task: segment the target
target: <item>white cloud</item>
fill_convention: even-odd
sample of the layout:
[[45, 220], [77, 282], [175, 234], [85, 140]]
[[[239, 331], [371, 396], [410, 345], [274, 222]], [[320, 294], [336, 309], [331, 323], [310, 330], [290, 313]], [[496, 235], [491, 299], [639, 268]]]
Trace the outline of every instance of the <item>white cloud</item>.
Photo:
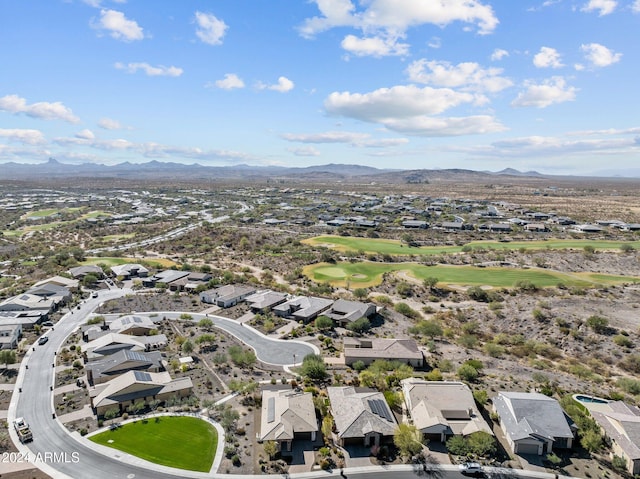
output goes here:
[[258, 89], [262, 90], [266, 89], [281, 92], [279, 93], [284, 93], [292, 90], [295, 86], [294, 82], [283, 76], [280, 76], [277, 83], [269, 85], [259, 82], [255, 85]]
[[4, 111], [16, 114], [23, 113], [30, 117], [35, 118], [49, 120], [62, 120], [71, 123], [78, 123], [79, 119], [73, 114], [72, 110], [65, 106], [60, 102], [39, 102], [28, 105], [25, 99], [16, 95], [8, 95], [0, 98], [0, 111]]
[[474, 95], [445, 88], [437, 89], [426, 87], [421, 88], [413, 85], [406, 86], [395, 86], [391, 88], [383, 88], [364, 94], [345, 92], [333, 92], [326, 98], [324, 105], [328, 113], [354, 118], [370, 122], [376, 122], [386, 119], [438, 114], [463, 103], [470, 103], [474, 101]]
[[589, 0], [589, 2], [584, 5], [581, 10], [587, 12], [598, 11], [600, 16], [604, 16], [612, 13], [616, 9], [617, 5], [617, 0]]
[[231, 73], [224, 74], [224, 78], [216, 81], [213, 84], [209, 83], [205, 86], [210, 87], [214, 87], [227, 90], [240, 89], [245, 87], [244, 81], [235, 74]]
[[368, 0], [359, 2], [359, 10], [351, 0], [313, 0], [320, 12], [319, 16], [307, 18], [299, 28], [300, 34], [306, 38], [313, 38], [316, 34], [337, 27], [349, 27], [362, 31], [362, 39], [350, 34], [342, 41], [342, 46], [351, 48], [351, 52], [363, 56], [370, 52], [375, 56], [396, 55], [405, 55], [409, 46], [390, 39], [404, 38], [407, 30], [412, 27], [428, 24], [444, 27], [454, 22], [461, 22], [476, 26], [479, 34], [488, 34], [493, 32], [499, 22], [490, 5], [486, 5], [479, 0], [420, 1], [411, 0]]
[[452, 88], [460, 87], [464, 89], [475, 91], [499, 92], [513, 85], [510, 79], [500, 76], [504, 70], [497, 68], [484, 69], [478, 63], [466, 62], [455, 65], [442, 61], [429, 61], [422, 59], [413, 62], [409, 65], [406, 71], [411, 81], [430, 85]]
[[605, 67], [616, 63], [621, 59], [622, 55], [621, 53], [616, 53], [604, 46], [596, 43], [590, 43], [592, 44], [581, 45], [581, 50], [584, 52], [586, 60], [594, 67]]
[[384, 138], [380, 139], [372, 138], [370, 134], [364, 133], [336, 131], [310, 134], [294, 134], [290, 133], [282, 134], [281, 137], [287, 141], [304, 143], [319, 144], [335, 143], [336, 144], [348, 144], [355, 147], [361, 147], [376, 148], [397, 146], [408, 143], [408, 140], [404, 138]]
[[113, 66], [117, 69], [124, 70], [128, 73], [132, 74], [137, 72], [138, 70], [142, 70], [147, 76], [163, 76], [178, 77], [182, 75], [183, 69], [178, 67], [172, 66], [167, 67], [162, 65], [153, 66], [145, 62], [131, 63], [125, 64], [118, 62]]
[[386, 127], [392, 130], [407, 134], [434, 137], [457, 136], [476, 134], [484, 134], [503, 131], [507, 129], [493, 117], [486, 115], [476, 115], [478, 116], [436, 118], [423, 116], [419, 117], [405, 118], [389, 120], [384, 123]]
[[196, 36], [204, 43], [211, 45], [220, 45], [228, 27], [223, 20], [221, 20], [212, 14], [197, 11], [195, 14], [195, 20], [198, 26], [196, 30]]
[[77, 138], [91, 140], [95, 138], [95, 137], [94, 133], [90, 130], [89, 129], [85, 129], [75, 134], [76, 139]]
[[358, 56], [371, 56], [375, 57], [392, 56], [406, 56], [409, 52], [409, 45], [405, 43], [398, 43], [398, 38], [388, 36], [384, 37], [380, 36], [359, 38], [353, 35], [347, 35], [341, 43], [342, 48], [348, 52]]
[[37, 145], [46, 143], [44, 136], [39, 130], [31, 129], [4, 129], [0, 128], [0, 138], [4, 138], [12, 142], [17, 142], [29, 145]]
[[632, 11], [635, 13], [640, 13], [640, 0], [634, 0], [633, 4], [631, 6]]
[[441, 48], [441, 39], [440, 37], [436, 37], [434, 36], [427, 44], [430, 48], [437, 49]]
[[320, 151], [316, 148], [312, 146], [305, 146], [307, 147], [293, 148], [287, 148], [287, 151], [292, 152], [295, 156], [310, 157], [315, 157], [320, 156]]
[[92, 26], [95, 28], [108, 31], [110, 36], [115, 39], [128, 42], [136, 40], [142, 40], [144, 37], [143, 29], [133, 20], [127, 19], [123, 13], [118, 11], [103, 9], [100, 14], [100, 18], [98, 22]]
[[125, 128], [121, 123], [116, 120], [115, 120], [108, 118], [103, 118], [99, 120], [98, 125], [100, 127], [107, 130], [116, 130], [125, 129]]
[[560, 68], [564, 66], [561, 61], [561, 56], [556, 49], [549, 47], [542, 46], [540, 52], [535, 55], [533, 61], [534, 65], [538, 68]]
[[501, 49], [495, 49], [490, 57], [491, 61], [498, 61], [504, 58], [509, 56], [509, 52], [507, 50]]
[[553, 104], [574, 101], [577, 89], [567, 85], [564, 77], [553, 77], [538, 84], [531, 82], [525, 82], [526, 90], [518, 95], [511, 105], [517, 107], [530, 107], [545, 108]]

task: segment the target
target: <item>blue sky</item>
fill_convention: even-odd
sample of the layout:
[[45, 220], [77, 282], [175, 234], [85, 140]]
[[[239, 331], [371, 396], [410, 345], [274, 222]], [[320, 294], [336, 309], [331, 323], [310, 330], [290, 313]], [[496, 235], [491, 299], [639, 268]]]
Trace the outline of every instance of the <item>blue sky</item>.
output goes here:
[[497, 171], [508, 167], [554, 174], [592, 174], [600, 171], [636, 168], [640, 159], [640, 88], [640, 0], [153, 0], [0, 0], [0, 162], [41, 162], [53, 157], [64, 163], [104, 163], [167, 161], [217, 166], [238, 164], [297, 166], [332, 163], [359, 164], [383, 168], [462, 168]]

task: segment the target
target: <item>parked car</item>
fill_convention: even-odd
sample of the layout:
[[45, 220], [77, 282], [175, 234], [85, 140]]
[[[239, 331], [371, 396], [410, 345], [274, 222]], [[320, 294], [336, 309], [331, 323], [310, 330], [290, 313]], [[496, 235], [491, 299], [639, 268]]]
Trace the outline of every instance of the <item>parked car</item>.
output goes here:
[[92, 298], [96, 298], [98, 297], [98, 293], [97, 292], [93, 292], [91, 295]]
[[48, 336], [43, 336], [39, 338], [38, 343], [39, 345], [43, 345], [47, 343], [49, 339]]
[[47, 327], [53, 327], [54, 325], [54, 323], [50, 321], [47, 321], [42, 323], [42, 326]]
[[483, 474], [483, 470], [482, 466], [478, 463], [472, 462], [467, 462], [459, 465], [459, 469], [462, 474], [467, 475], [471, 475], [478, 476]]

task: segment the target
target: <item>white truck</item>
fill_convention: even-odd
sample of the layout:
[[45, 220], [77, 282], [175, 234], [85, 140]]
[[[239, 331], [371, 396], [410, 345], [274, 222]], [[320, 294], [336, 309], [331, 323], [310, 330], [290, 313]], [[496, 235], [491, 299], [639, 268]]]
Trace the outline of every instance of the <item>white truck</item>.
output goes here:
[[14, 427], [19, 438], [21, 443], [25, 443], [33, 440], [32, 433], [28, 425], [24, 419], [20, 417], [15, 419], [14, 423]]

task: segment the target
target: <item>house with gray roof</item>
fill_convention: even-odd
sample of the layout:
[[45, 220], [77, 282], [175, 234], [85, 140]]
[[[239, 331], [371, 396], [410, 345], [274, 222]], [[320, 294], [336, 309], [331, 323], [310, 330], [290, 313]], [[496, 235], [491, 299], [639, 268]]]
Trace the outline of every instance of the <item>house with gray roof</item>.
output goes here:
[[109, 381], [131, 370], [137, 370], [151, 372], [160, 372], [164, 370], [162, 362], [162, 355], [159, 351], [145, 353], [137, 351], [123, 349], [115, 353], [89, 362], [85, 364], [85, 368], [87, 375], [87, 381], [92, 386]]
[[148, 352], [149, 351], [160, 350], [166, 347], [167, 343], [167, 337], [163, 334], [151, 336], [136, 336], [114, 333], [108, 333], [87, 343], [83, 348], [84, 353], [86, 358], [90, 359], [109, 355], [123, 349]]
[[368, 447], [378, 447], [384, 442], [392, 440], [397, 426], [397, 422], [382, 393], [378, 391], [366, 388], [356, 388], [350, 386], [342, 387], [328, 387], [327, 392], [329, 397], [331, 410], [334, 420], [338, 442], [343, 446], [347, 444], [356, 444]]
[[0, 303], [0, 311], [40, 311], [47, 314], [55, 309], [56, 303], [54, 299], [26, 293], [25, 293], [9, 298]]
[[345, 364], [350, 367], [357, 361], [362, 361], [366, 366], [378, 359], [382, 359], [392, 361], [398, 361], [419, 368], [424, 366], [424, 356], [416, 341], [412, 339], [359, 338], [351, 337], [345, 337], [343, 343]]
[[252, 312], [257, 313], [261, 313], [269, 311], [274, 307], [286, 301], [287, 295], [284, 293], [268, 290], [257, 292], [246, 297], [245, 300], [249, 305]]
[[412, 422], [418, 430], [431, 440], [435, 441], [444, 442], [453, 435], [467, 436], [480, 431], [493, 435], [491, 428], [485, 421], [477, 408], [471, 389], [465, 383], [450, 381], [428, 381], [416, 378], [408, 378], [401, 381], [403, 395]]
[[164, 284], [168, 286], [173, 282], [185, 277], [189, 275], [188, 271], [169, 270], [165, 270], [154, 275], [143, 279], [142, 282], [145, 287], [155, 287], [159, 283]]
[[345, 326], [363, 317], [368, 318], [374, 315], [377, 309], [374, 303], [365, 303], [340, 299], [335, 301], [329, 310], [323, 313], [341, 326]]
[[329, 299], [316, 297], [300, 296], [273, 307], [273, 313], [278, 316], [295, 320], [301, 320], [305, 322], [313, 320], [332, 305], [334, 301]]
[[120, 277], [125, 280], [132, 279], [130, 278], [137, 277], [144, 278], [148, 276], [149, 270], [145, 267], [140, 264], [126, 263], [128, 264], [116, 265], [111, 267], [111, 271], [116, 277]]
[[248, 296], [252, 294], [256, 291], [256, 288], [246, 285], [224, 285], [211, 290], [208, 290], [200, 293], [200, 298], [202, 302], [216, 305], [223, 308], [227, 308], [235, 305], [244, 300]]
[[493, 406], [500, 419], [500, 424], [509, 445], [515, 454], [529, 454], [542, 455], [551, 452], [555, 449], [564, 449], [571, 448], [578, 427], [564, 411], [556, 400], [540, 393], [510, 392], [499, 392], [498, 396], [492, 399]]
[[33, 329], [35, 325], [45, 321], [48, 316], [48, 311], [0, 311], [0, 325], [6, 326], [7, 325], [21, 325], [23, 330], [28, 330]]
[[259, 442], [270, 440], [277, 441], [280, 450], [291, 451], [292, 441], [297, 440], [304, 440], [315, 441], [318, 429], [318, 421], [316, 417], [312, 394], [308, 392], [301, 392], [290, 389], [282, 390], [264, 390], [262, 394], [262, 410], [260, 428], [258, 438]]
[[138, 336], [143, 336], [147, 335], [152, 331], [157, 328], [157, 326], [152, 319], [147, 316], [137, 315], [132, 314], [119, 317], [109, 323], [109, 330], [116, 333]]
[[96, 265], [88, 265], [84, 266], [80, 266], [68, 269], [69, 274], [75, 279], [83, 279], [86, 275], [91, 274], [95, 275], [98, 278], [102, 278], [104, 275], [102, 268]]
[[38, 287], [47, 284], [54, 284], [65, 287], [72, 291], [76, 291], [79, 285], [79, 281], [76, 279], [71, 279], [61, 276], [57, 275], [38, 282], [33, 285], [33, 287]]
[[16, 349], [19, 343], [19, 341], [22, 335], [22, 324], [6, 324], [4, 325], [0, 324], [0, 350], [5, 349]]
[[128, 407], [141, 400], [148, 404], [154, 400], [163, 402], [173, 397], [182, 398], [192, 394], [193, 384], [190, 377], [184, 377], [172, 379], [167, 371], [155, 373], [134, 370], [126, 373], [94, 388], [90, 392], [91, 405], [97, 415], [102, 416], [111, 408], [123, 413]]
[[626, 463], [627, 471], [634, 476], [640, 474], [640, 408], [621, 401], [610, 401], [606, 403], [583, 403], [600, 427], [602, 432], [611, 444], [611, 455], [622, 457]]

